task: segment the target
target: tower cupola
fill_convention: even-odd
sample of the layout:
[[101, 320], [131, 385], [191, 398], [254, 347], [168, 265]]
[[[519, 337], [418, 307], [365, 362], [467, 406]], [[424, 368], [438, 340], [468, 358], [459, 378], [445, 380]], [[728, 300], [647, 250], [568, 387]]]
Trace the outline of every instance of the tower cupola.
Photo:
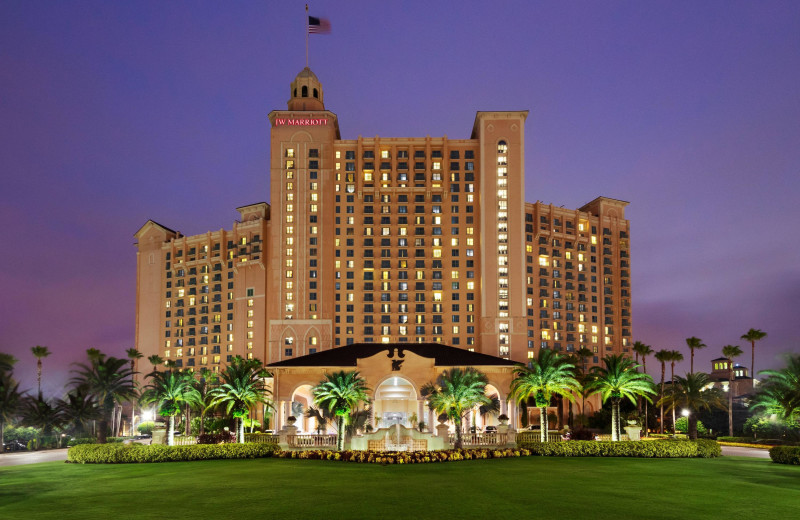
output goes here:
[[288, 110], [295, 111], [307, 111], [324, 110], [323, 96], [323, 92], [321, 84], [316, 75], [306, 66], [296, 77], [291, 86], [291, 96], [288, 102]]

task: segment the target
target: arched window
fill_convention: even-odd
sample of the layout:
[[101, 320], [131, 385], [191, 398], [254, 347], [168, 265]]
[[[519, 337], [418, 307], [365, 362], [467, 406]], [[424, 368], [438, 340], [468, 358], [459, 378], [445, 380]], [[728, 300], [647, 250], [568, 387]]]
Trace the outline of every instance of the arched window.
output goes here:
[[503, 154], [507, 153], [508, 149], [508, 147], [506, 141], [502, 140], [498, 142], [498, 153]]
[[318, 91], [315, 87], [313, 90], [313, 96], [314, 98], [318, 98], [319, 97], [318, 95]]
[[297, 97], [297, 89], [295, 88], [294, 90], [293, 97]]
[[308, 97], [308, 87], [306, 86], [302, 86], [302, 88], [301, 93], [302, 97]]

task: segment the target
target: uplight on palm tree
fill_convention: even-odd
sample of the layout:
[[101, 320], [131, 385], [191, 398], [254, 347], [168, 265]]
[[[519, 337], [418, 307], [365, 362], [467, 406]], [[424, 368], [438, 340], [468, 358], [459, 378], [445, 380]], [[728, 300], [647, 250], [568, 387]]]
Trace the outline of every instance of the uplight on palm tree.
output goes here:
[[774, 414], [784, 420], [800, 418], [800, 354], [786, 356], [786, 366], [779, 370], [765, 370], [760, 373], [768, 376], [760, 386], [754, 398], [751, 402], [751, 409], [762, 410], [770, 414]]
[[367, 384], [364, 378], [356, 371], [340, 371], [324, 375], [324, 379], [317, 384], [312, 390], [314, 404], [318, 407], [325, 409], [336, 417], [337, 433], [337, 450], [343, 450], [345, 437], [345, 422], [347, 418], [359, 403], [365, 403], [369, 401]]
[[638, 372], [639, 365], [623, 355], [610, 355], [603, 358], [603, 367], [594, 367], [592, 373], [593, 377], [588, 386], [592, 393], [599, 393], [604, 403], [610, 399], [612, 406], [612, 441], [620, 441], [619, 412], [619, 403], [626, 398], [635, 404], [639, 395], [650, 402], [650, 394], [656, 394], [653, 381], [649, 375]]
[[576, 394], [581, 391], [581, 386], [575, 377], [574, 366], [556, 352], [548, 349], [541, 349], [537, 358], [529, 362], [529, 367], [520, 366], [515, 369], [515, 377], [511, 384], [511, 397], [521, 403], [533, 397], [540, 412], [540, 442], [547, 442], [547, 408], [553, 396], [558, 395], [570, 400], [574, 400]]

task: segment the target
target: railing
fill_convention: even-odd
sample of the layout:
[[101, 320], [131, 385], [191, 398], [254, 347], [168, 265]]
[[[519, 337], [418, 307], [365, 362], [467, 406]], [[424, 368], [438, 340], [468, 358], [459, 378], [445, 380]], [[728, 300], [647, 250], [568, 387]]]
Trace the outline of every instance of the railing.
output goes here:
[[[528, 430], [528, 431], [517, 432], [516, 439], [517, 443], [524, 442], [540, 442], [541, 438], [540, 431]], [[560, 442], [563, 440], [559, 431], [555, 430], [548, 430], [546, 438], [546, 442]]]
[[[508, 439], [509, 435], [506, 433], [502, 434], [498, 433], [478, 433], [474, 434], [462, 434], [462, 446], [503, 446], [508, 443]], [[451, 433], [449, 436], [449, 444], [455, 444], [456, 438], [455, 434]]]
[[197, 436], [179, 436], [175, 435], [174, 438], [174, 445], [178, 446], [181, 445], [192, 445], [197, 444]]
[[279, 437], [278, 435], [259, 433], [253, 433], [251, 434], [245, 434], [245, 442], [251, 443], [266, 444], [279, 444]]
[[299, 448], [323, 448], [336, 447], [337, 436], [334, 434], [325, 434], [321, 435], [291, 435], [287, 436], [287, 442], [290, 447]]

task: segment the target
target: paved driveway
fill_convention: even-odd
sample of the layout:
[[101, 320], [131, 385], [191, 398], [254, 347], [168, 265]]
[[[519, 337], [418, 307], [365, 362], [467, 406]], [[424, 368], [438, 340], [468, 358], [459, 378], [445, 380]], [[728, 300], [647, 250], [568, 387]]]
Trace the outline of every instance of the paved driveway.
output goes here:
[[739, 447], [727, 446], [721, 446], [723, 456], [738, 456], [769, 459], [769, 450], [758, 448]]
[[0, 454], [0, 467], [5, 466], [11, 466], [47, 462], [65, 461], [67, 458], [67, 449], [45, 450], [44, 451], [30, 452], [25, 451]]

